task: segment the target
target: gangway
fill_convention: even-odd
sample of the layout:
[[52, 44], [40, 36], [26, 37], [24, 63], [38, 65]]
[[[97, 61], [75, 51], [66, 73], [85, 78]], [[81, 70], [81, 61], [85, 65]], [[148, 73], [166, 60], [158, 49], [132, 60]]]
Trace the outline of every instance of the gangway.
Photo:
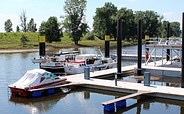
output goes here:
[[[181, 67], [182, 44], [182, 39], [180, 38], [150, 38], [150, 39], [145, 41], [145, 53], [147, 57], [146, 57], [145, 61], [145, 65], [149, 65], [147, 64], [151, 61], [154, 61], [154, 66], [156, 66], [156, 57], [157, 59], [160, 55], [160, 60], [162, 60], [162, 66], [166, 64], [166, 63], [170, 61], [172, 65], [173, 64], [174, 64], [178, 66], [179, 67]], [[164, 63], [164, 59], [166, 59], [166, 56], [169, 56], [170, 59]], [[170, 55], [167, 54], [167, 50], [169, 49], [170, 51]]]

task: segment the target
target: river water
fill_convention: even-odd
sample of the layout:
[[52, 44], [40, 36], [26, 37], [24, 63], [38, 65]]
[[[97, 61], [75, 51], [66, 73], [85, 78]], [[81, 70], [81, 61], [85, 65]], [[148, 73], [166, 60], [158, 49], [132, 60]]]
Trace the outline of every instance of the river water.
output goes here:
[[[0, 114], [75, 114], [101, 114], [105, 113], [112, 114], [114, 113], [104, 112], [103, 107], [100, 102], [102, 102], [113, 99], [116, 97], [126, 95], [122, 93], [112, 93], [108, 91], [102, 91], [87, 89], [77, 89], [73, 90], [69, 93], [65, 94], [58, 93], [53, 95], [37, 98], [28, 98], [12, 97], [8, 87], [9, 84], [13, 83], [23, 76], [24, 73], [28, 70], [36, 68], [39, 68], [38, 64], [33, 64], [31, 61], [32, 58], [38, 57], [38, 51], [33, 53], [28, 53], [6, 54], [0, 54], [0, 89]], [[153, 114], [184, 114], [184, 103], [180, 101], [169, 100], [163, 99], [150, 98], [144, 99], [139, 100], [135, 99], [127, 99], [127, 107], [114, 111], [115, 114]], [[136, 62], [128, 63], [130, 62], [124, 63], [123, 66], [133, 64]], [[94, 52], [93, 48], [87, 51], [85, 52]], [[85, 51], [86, 49], [82, 50]]]

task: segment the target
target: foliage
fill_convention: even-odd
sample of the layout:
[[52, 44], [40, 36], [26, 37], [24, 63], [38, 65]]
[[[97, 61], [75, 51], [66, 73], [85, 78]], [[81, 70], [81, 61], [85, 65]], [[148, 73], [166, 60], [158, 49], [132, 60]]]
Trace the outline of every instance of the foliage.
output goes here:
[[22, 35], [20, 39], [21, 42], [23, 47], [25, 47], [27, 40], [28, 42], [27, 36], [23, 35]]
[[[38, 43], [38, 38], [39, 34], [37, 33], [20, 32], [19, 32], [10, 32], [6, 33], [0, 33], [0, 49], [18, 49], [25, 48], [23, 49], [28, 48], [37, 48], [39, 41]], [[22, 41], [21, 43], [21, 38], [23, 35], [27, 37], [27, 41], [25, 45], [23, 45]]]
[[6, 32], [10, 32], [13, 31], [12, 26], [13, 25], [10, 19], [7, 20], [7, 22], [6, 20], [4, 25], [6, 26], [4, 28]]
[[110, 36], [115, 38], [116, 36], [116, 18], [115, 18], [117, 11], [117, 7], [114, 6], [114, 4], [108, 2], [101, 8], [97, 8], [96, 11], [96, 15], [94, 17], [94, 22], [93, 24], [94, 32], [100, 39], [104, 39], [105, 35], [110, 35]]
[[36, 32], [37, 31], [36, 24], [35, 22], [34, 24], [34, 19], [32, 17], [31, 19], [27, 25], [28, 32]]
[[135, 37], [137, 33], [137, 29], [136, 26], [137, 26], [134, 20], [135, 20], [135, 17], [133, 11], [130, 9], [125, 8], [121, 8], [120, 11], [119, 9], [116, 16], [117, 20], [122, 20], [122, 28], [123, 26], [122, 30], [123, 29], [122, 31], [123, 35], [123, 39], [127, 39], [129, 42], [129, 38], [134, 37]]
[[[149, 35], [151, 37], [166, 37], [167, 29], [166, 30], [167, 25], [167, 21], [163, 21], [164, 17], [156, 12], [151, 10], [141, 11], [133, 11], [132, 9], [122, 8], [119, 9], [119, 11], [115, 5], [114, 7], [114, 4], [107, 2], [103, 7], [99, 8], [96, 9], [96, 13], [94, 17], [94, 24], [93, 22], [94, 33], [98, 38], [103, 39], [105, 34], [110, 34], [112, 38], [113, 36], [115, 39], [116, 35], [116, 32], [117, 20], [121, 19], [122, 21], [123, 31], [122, 29], [123, 34], [123, 38], [125, 38], [128, 42], [130, 39], [136, 39], [137, 35], [137, 31], [138, 21], [141, 20], [143, 21], [143, 31], [145, 35]], [[180, 27], [180, 23], [178, 22], [172, 22], [170, 23], [171, 27], [171, 36], [176, 36], [176, 37], [180, 36], [181, 32]]]
[[62, 32], [60, 28], [59, 27], [60, 25], [57, 19], [57, 17], [50, 17], [47, 21], [47, 22], [42, 21], [44, 22], [42, 22], [40, 27], [39, 29], [40, 35], [45, 35], [46, 37], [46, 41], [52, 43], [50, 42], [56, 41], [60, 41], [60, 37], [62, 36]]
[[86, 40], [95, 40], [95, 37], [93, 32], [90, 32], [86, 34], [85, 37]]
[[180, 37], [181, 32], [180, 27], [180, 23], [178, 22], [171, 22], [170, 24], [171, 30], [171, 34], [169, 35], [173, 36]]
[[18, 25], [17, 24], [16, 31], [16, 32], [20, 32], [20, 29]]
[[84, 33], [86, 33], [88, 28], [88, 25], [84, 22], [85, 18], [84, 11], [86, 10], [86, 6], [87, 2], [86, 0], [65, 0], [65, 3], [64, 10], [66, 14], [65, 18], [64, 16], [63, 26], [65, 29], [65, 30], [69, 35], [77, 46], [78, 42], [83, 34]]
[[144, 34], [151, 36], [149, 37], [154, 37], [158, 36], [159, 20], [158, 20], [160, 16], [159, 15], [157, 12], [151, 10], [148, 10], [144, 11], [137, 11], [135, 14], [135, 20], [137, 24], [140, 19], [143, 20], [143, 26]]
[[27, 22], [26, 11], [24, 9], [21, 13], [20, 18], [21, 22], [20, 26], [22, 27], [22, 31], [25, 32], [27, 32]]

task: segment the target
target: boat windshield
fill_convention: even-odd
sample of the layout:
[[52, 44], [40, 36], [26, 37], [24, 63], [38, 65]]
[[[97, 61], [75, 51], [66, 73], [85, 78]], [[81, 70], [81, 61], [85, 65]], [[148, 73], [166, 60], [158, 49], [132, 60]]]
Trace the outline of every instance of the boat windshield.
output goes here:
[[44, 73], [43, 76], [47, 78], [53, 78], [53, 79], [58, 77], [54, 74], [50, 73]]

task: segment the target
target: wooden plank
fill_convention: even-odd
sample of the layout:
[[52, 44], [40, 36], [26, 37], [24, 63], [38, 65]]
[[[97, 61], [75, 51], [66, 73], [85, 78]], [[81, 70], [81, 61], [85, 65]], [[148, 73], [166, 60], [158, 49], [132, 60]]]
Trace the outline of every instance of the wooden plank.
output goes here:
[[137, 91], [139, 92], [135, 93], [125, 96], [115, 99], [108, 101], [102, 103], [102, 105], [107, 105], [118, 102], [119, 101], [120, 101], [130, 98], [141, 95], [150, 93], [154, 93], [153, 92], [147, 91]]
[[28, 90], [31, 92], [36, 91], [49, 89], [56, 88], [60, 88], [69, 86], [80, 85], [82, 83], [67, 83], [69, 84], [65, 84], [54, 86], [45, 87], [41, 88]]

